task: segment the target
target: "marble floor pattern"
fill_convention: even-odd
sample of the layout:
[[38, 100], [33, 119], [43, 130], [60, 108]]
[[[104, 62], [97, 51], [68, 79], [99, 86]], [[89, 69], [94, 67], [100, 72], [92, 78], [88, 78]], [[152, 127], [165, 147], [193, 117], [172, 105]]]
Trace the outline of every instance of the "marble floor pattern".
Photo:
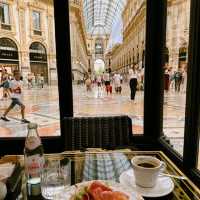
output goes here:
[[[46, 87], [42, 89], [37, 88], [29, 89], [24, 89], [23, 102], [26, 107], [26, 119], [39, 125], [38, 130], [40, 136], [55, 136], [60, 135], [59, 109], [58, 100], [58, 92], [57, 87]], [[27, 124], [22, 124], [20, 120], [21, 120], [20, 107], [16, 106], [8, 115], [9, 120], [11, 121], [7, 122], [0, 120], [0, 137], [22, 137], [26, 136], [27, 132]], [[10, 104], [10, 100], [4, 100], [0, 99], [0, 112], [1, 116], [4, 111]]]
[[[73, 87], [74, 109], [74, 116], [98, 116], [127, 114], [132, 120], [133, 124], [133, 134], [143, 134], [143, 101], [144, 95], [143, 91], [137, 91], [135, 103], [130, 100], [130, 93], [128, 84], [123, 84], [122, 94], [120, 95], [114, 93], [107, 95], [104, 87], [99, 89], [94, 85], [91, 92], [87, 92], [85, 86], [75, 85]], [[53, 136], [60, 135], [59, 111], [58, 98], [58, 91], [56, 86], [47, 86], [42, 89], [34, 88], [29, 90], [25, 88], [23, 101], [26, 106], [26, 118], [32, 122], [36, 122], [39, 126], [38, 131], [41, 136]], [[185, 93], [182, 92], [178, 93], [171, 91], [164, 94], [164, 103], [163, 130], [165, 134], [170, 140], [171, 143], [178, 152], [182, 154], [183, 152], [183, 144], [185, 112]], [[27, 125], [20, 122], [20, 108], [16, 106], [9, 115], [10, 122], [5, 122], [0, 119], [0, 137], [22, 137], [27, 135]], [[11, 100], [0, 100], [0, 113], [1, 115], [9, 104]], [[2, 96], [2, 90], [0, 90], [0, 96]]]

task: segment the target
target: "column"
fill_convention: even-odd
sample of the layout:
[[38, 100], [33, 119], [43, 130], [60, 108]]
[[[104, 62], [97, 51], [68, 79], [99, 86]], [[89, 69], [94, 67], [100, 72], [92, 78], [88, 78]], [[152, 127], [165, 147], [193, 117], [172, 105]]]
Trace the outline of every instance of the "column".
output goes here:
[[48, 27], [48, 47], [49, 51], [48, 56], [48, 63], [49, 79], [49, 84], [53, 85], [57, 85], [58, 83], [57, 71], [56, 62], [56, 57], [55, 44], [55, 40], [54, 29], [53, 20], [54, 20], [52, 15], [49, 15], [48, 18], [48, 23], [47, 21]]
[[29, 52], [29, 48], [27, 46], [27, 42], [25, 20], [25, 6], [24, 8], [21, 4], [18, 9], [18, 16], [19, 22], [18, 20], [19, 25], [19, 29], [20, 47], [19, 51], [20, 69], [23, 77], [26, 77], [27, 75], [30, 71], [30, 67]]
[[152, 143], [156, 141], [162, 134], [163, 112], [163, 78], [164, 80], [163, 73], [164, 60], [163, 54], [164, 48], [166, 44], [166, 26], [167, 4], [167, 0], [157, 1], [147, 0], [147, 5], [146, 28], [146, 42], [145, 46], [146, 46], [145, 67], [145, 80], [144, 103], [144, 136], [148, 138], [150, 143], [152, 138]]

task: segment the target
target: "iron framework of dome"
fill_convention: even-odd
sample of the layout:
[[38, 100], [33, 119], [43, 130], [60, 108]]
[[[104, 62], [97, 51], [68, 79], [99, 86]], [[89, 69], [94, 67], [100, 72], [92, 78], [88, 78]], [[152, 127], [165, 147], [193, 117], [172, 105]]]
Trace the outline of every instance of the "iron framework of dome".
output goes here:
[[84, 16], [86, 27], [88, 33], [94, 35], [101, 35], [110, 34], [112, 27], [114, 23], [118, 18], [123, 10], [126, 4], [126, 0], [84, 0], [83, 5], [84, 12]]

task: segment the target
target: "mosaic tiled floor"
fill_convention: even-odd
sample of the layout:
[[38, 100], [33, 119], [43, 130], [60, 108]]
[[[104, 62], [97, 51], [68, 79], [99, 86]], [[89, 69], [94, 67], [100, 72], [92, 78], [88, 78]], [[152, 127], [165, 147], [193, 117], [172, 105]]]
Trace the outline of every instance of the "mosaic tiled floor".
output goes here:
[[[46, 87], [42, 89], [33, 88], [29, 90], [25, 88], [24, 93], [23, 101], [26, 107], [26, 117], [29, 121], [37, 123], [39, 125], [38, 130], [40, 136], [51, 136], [60, 135], [59, 109], [58, 102], [58, 96], [57, 87]], [[21, 120], [20, 107], [17, 106], [8, 114], [9, 122], [5, 122], [0, 119], [0, 137], [21, 137], [26, 136], [27, 132], [27, 124], [22, 124], [20, 120]], [[4, 111], [10, 104], [10, 100], [0, 100], [0, 110], [1, 116]]]
[[[143, 91], [137, 91], [136, 96], [136, 102], [131, 101], [129, 96], [130, 94], [128, 84], [124, 84], [121, 95], [115, 93], [107, 95], [104, 88], [98, 89], [95, 85], [90, 92], [86, 92], [85, 86], [79, 86], [75, 85], [73, 86], [74, 104], [74, 116], [97, 116], [114, 115], [127, 114], [132, 119], [133, 125], [133, 134], [143, 134]], [[26, 118], [32, 122], [36, 122], [39, 126], [38, 131], [41, 136], [49, 136], [60, 135], [59, 112], [57, 87], [46, 87], [43, 89], [39, 89], [35, 88], [30, 90], [25, 89], [24, 94], [25, 94], [23, 100], [26, 106]], [[176, 150], [182, 154], [183, 150], [184, 121], [185, 109], [185, 93], [176, 93], [171, 91], [165, 94], [164, 103], [164, 117], [163, 128], [164, 132], [170, 140]], [[18, 106], [9, 114], [10, 122], [5, 122], [0, 119], [0, 137], [15, 137], [26, 136], [27, 132], [26, 125], [20, 123], [20, 111]], [[11, 101], [9, 100], [0, 100], [0, 114], [2, 114]], [[2, 96], [2, 90], [0, 90], [0, 96]]]
[[[129, 98], [130, 93], [128, 85], [124, 84], [123, 87], [122, 94], [118, 95], [114, 93], [111, 95], [107, 95], [104, 90], [104, 88], [99, 89], [94, 86], [91, 92], [86, 92], [85, 86], [74, 86], [74, 110], [76, 116], [98, 116], [127, 114], [132, 119], [133, 125], [133, 134], [143, 134], [143, 91], [137, 91], [136, 96], [136, 101], [134, 104]], [[185, 93], [176, 93], [172, 91], [166, 94], [165, 93], [164, 106], [164, 120], [163, 125], [164, 133], [167, 135], [171, 142], [179, 153], [182, 153], [183, 149], [184, 120], [185, 104]]]

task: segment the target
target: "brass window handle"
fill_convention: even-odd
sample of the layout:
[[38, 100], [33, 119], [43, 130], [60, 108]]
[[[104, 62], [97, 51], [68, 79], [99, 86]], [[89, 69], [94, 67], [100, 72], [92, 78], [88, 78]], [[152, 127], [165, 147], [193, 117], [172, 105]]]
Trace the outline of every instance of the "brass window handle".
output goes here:
[[184, 176], [173, 175], [171, 174], [166, 173], [162, 173], [158, 176], [165, 176], [174, 178], [182, 180], [187, 180], [188, 178]]

